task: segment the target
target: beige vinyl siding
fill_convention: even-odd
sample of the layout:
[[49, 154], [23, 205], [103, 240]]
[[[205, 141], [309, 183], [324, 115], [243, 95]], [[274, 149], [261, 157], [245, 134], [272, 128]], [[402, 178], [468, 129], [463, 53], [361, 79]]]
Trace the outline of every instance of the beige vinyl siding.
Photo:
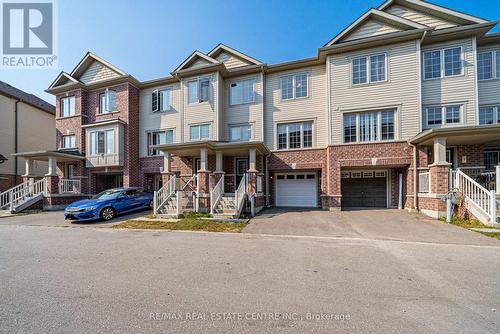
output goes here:
[[[407, 139], [419, 133], [418, 88], [417, 41], [407, 42], [338, 55], [330, 56], [330, 66], [332, 122], [333, 145], [343, 144], [343, 114], [349, 112], [372, 111], [388, 109], [396, 109], [398, 113], [395, 119], [396, 127], [395, 139]], [[381, 53], [385, 53], [387, 58], [387, 81], [352, 86], [351, 60], [356, 57]]]
[[360, 27], [343, 39], [343, 41], [348, 41], [353, 40], [375, 36], [389, 33], [401, 31], [401, 30], [395, 27], [386, 24], [376, 20], [370, 19]]
[[[224, 138], [220, 138], [223, 140], [229, 140], [230, 138], [229, 128], [231, 125], [248, 124], [252, 125], [252, 140], [258, 141], [262, 141], [262, 94], [263, 96], [261, 77], [260, 73], [251, 75], [228, 79], [225, 84], [225, 94], [224, 103], [225, 109], [224, 116]], [[249, 79], [254, 79], [254, 102], [237, 105], [230, 105], [230, 88], [232, 83], [242, 80], [246, 80]]]
[[463, 54], [463, 69], [464, 75], [452, 77], [447, 77], [422, 81], [422, 104], [425, 106], [432, 105], [455, 104], [459, 104], [463, 105], [464, 121], [466, 124], [473, 125], [476, 121], [475, 98], [475, 69], [473, 47], [472, 39], [467, 39], [449, 42], [429, 45], [422, 48], [422, 68], [423, 66], [423, 53], [427, 51], [461, 46]]
[[188, 68], [192, 69], [201, 67], [207, 65], [211, 64], [210, 63], [204, 59], [202, 59], [200, 58], [191, 64]]
[[221, 52], [215, 59], [225, 64], [226, 68], [232, 68], [244, 66], [249, 65], [249, 64], [234, 56], [225, 52]]
[[97, 61], [94, 61], [88, 68], [81, 76], [79, 80], [86, 84], [88, 84], [108, 79], [114, 78], [120, 75], [108, 67]]
[[[276, 150], [277, 124], [313, 120], [313, 147], [319, 148], [328, 146], [327, 132], [327, 104], [326, 73], [325, 64], [312, 67], [307, 67], [300, 69], [269, 74], [265, 77], [265, 118], [264, 122], [265, 140], [266, 145], [272, 150]], [[281, 100], [280, 77], [287, 75], [301, 73], [309, 73], [309, 78], [308, 97], [294, 100]]]
[[409, 20], [431, 27], [434, 27], [438, 29], [449, 28], [449, 27], [458, 26], [455, 23], [430, 15], [426, 13], [398, 5], [394, 5], [389, 7], [386, 11], [391, 14], [402, 17]]
[[[174, 129], [174, 142], [177, 143], [181, 142], [180, 120], [181, 96], [180, 83], [174, 83], [172, 84], [141, 90], [140, 95], [139, 143], [140, 147], [139, 153], [141, 157], [147, 156], [147, 132], [149, 131], [163, 129]], [[171, 93], [170, 94], [171, 107], [170, 111], [162, 112], [152, 112], [152, 92], [155, 90], [162, 90], [164, 89], [170, 89]]]
[[[479, 106], [483, 105], [500, 104], [500, 77], [495, 79], [487, 80], [483, 80], [479, 81], [478, 86]], [[500, 44], [490, 45], [492, 46], [482, 47], [478, 48], [478, 53], [489, 51], [500, 51]], [[495, 68], [493, 68], [493, 73], [495, 72]], [[493, 58], [495, 55], [493, 52]]]
[[[218, 127], [217, 120], [217, 103], [219, 91], [218, 87], [219, 85], [216, 73], [209, 74], [196, 77], [183, 78], [182, 85], [184, 100], [184, 110], [183, 114], [184, 122], [184, 142], [190, 142], [190, 126], [198, 124], [211, 124], [211, 140], [216, 140]], [[211, 89], [210, 94], [210, 101], [206, 102], [190, 104], [188, 102], [188, 81], [195, 80], [198, 78], [210, 78], [210, 85]]]

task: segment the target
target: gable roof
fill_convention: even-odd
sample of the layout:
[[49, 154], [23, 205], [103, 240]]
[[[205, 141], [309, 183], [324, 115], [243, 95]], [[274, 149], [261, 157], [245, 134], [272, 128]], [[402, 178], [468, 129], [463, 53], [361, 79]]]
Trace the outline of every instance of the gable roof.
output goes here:
[[187, 68], [192, 64], [198, 60], [202, 59], [210, 64], [220, 64], [220, 62], [204, 54], [197, 50], [195, 50], [192, 54], [177, 67], [173, 72], [173, 73]]
[[396, 4], [410, 8], [415, 9], [426, 12], [439, 17], [451, 17], [458, 22], [464, 24], [472, 24], [485, 23], [489, 21], [487, 20], [458, 11], [454, 10], [428, 2], [420, 0], [387, 0], [377, 8], [383, 11], [387, 9], [392, 5]]
[[51, 114], [55, 114], [55, 106], [51, 104], [32, 94], [23, 91], [6, 83], [7, 82], [0, 81], [0, 94], [19, 100], [34, 107], [42, 110]]
[[325, 46], [331, 46], [331, 45], [339, 42], [353, 32], [362, 26], [368, 19], [373, 19], [387, 23], [392, 26], [399, 27], [405, 30], [418, 29], [424, 29], [429, 27], [401, 17], [372, 8], [366, 12], [350, 25], [328, 42]]
[[48, 89], [49, 89], [66, 84], [69, 80], [72, 83], [79, 83], [79, 81], [72, 77], [67, 73], [63, 71], [57, 76], [57, 77], [51, 84]]
[[127, 73], [101, 58], [91, 52], [87, 52], [83, 58], [76, 66], [70, 74], [74, 78], [79, 78], [85, 71], [90, 66], [96, 61], [100, 63], [109, 68], [115, 72], [120, 75], [127, 75]]
[[262, 62], [243, 53], [239, 51], [221, 43], [211, 50], [208, 54], [209, 57], [214, 58], [222, 52], [225, 52], [237, 57], [251, 64], [256, 65], [260, 65], [264, 64]]

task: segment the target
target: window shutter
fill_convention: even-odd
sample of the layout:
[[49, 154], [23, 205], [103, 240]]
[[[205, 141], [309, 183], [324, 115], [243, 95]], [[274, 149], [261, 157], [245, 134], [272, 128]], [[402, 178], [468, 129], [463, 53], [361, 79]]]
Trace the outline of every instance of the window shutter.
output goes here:
[[152, 111], [154, 112], [159, 111], [159, 99], [158, 90], [154, 90], [152, 93]]

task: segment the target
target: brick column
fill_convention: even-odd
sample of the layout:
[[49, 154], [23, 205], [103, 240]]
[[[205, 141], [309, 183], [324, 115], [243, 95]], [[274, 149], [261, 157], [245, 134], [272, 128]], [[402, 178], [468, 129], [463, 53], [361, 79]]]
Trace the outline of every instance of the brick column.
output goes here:
[[168, 172], [163, 172], [161, 173], [162, 183], [164, 187], [169, 182], [172, 175], [172, 173]]
[[257, 176], [258, 172], [256, 171], [252, 171], [248, 170], [247, 173], [248, 180], [247, 181], [247, 187], [246, 191], [251, 194], [252, 194], [256, 193], [257, 187]]
[[207, 171], [198, 171], [197, 177], [198, 189], [198, 208], [200, 212], [210, 212], [210, 192], [209, 179], [210, 173]]
[[436, 194], [447, 194], [449, 190], [449, 181], [450, 165], [452, 164], [446, 163], [439, 163], [429, 165], [429, 169], [431, 177], [431, 193]]
[[55, 175], [46, 175], [45, 177], [47, 181], [47, 190], [48, 194], [58, 194], [59, 192], [58, 185], [59, 187], [59, 176]]

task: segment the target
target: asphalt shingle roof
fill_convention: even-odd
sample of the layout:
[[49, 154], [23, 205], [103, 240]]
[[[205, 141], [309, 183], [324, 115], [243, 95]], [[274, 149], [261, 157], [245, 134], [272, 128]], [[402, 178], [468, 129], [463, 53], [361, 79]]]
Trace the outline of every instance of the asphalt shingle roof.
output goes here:
[[26, 103], [50, 113], [55, 115], [55, 106], [36, 96], [32, 94], [25, 92], [6, 83], [0, 80], [0, 94], [2, 94], [21, 100]]

